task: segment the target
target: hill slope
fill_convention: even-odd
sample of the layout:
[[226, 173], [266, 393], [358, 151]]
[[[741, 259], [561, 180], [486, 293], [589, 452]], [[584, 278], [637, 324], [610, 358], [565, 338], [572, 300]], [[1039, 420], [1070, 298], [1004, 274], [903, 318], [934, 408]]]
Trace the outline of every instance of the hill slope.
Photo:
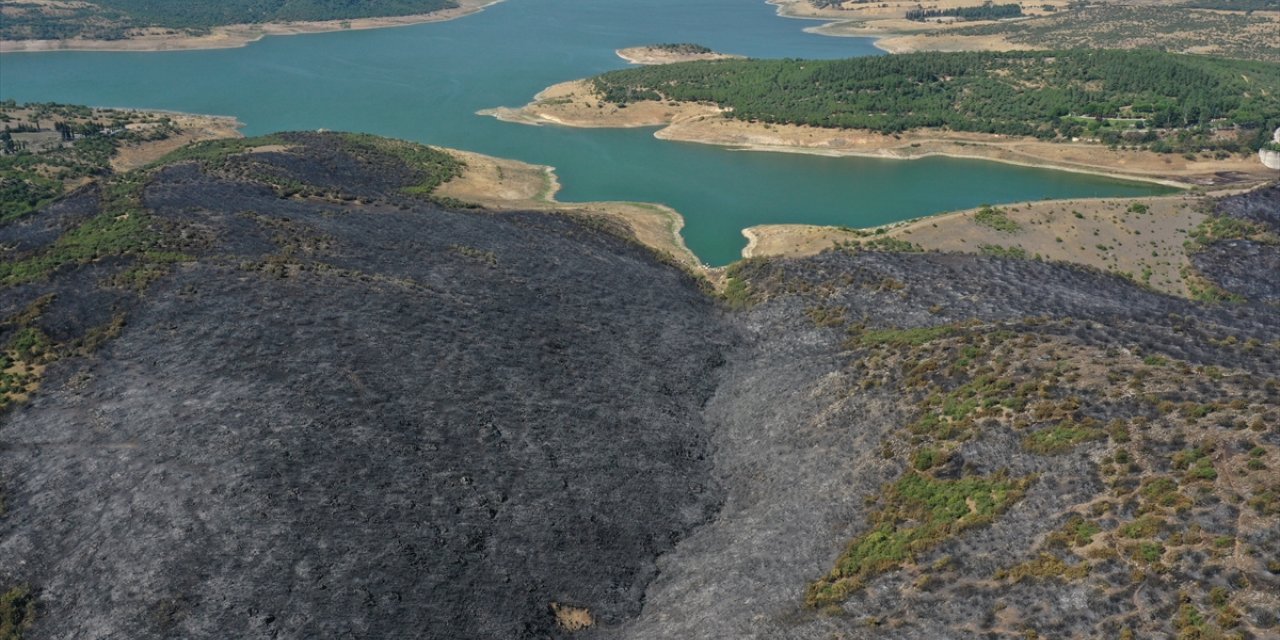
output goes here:
[[[338, 136], [282, 136], [292, 151], [268, 151], [161, 169], [147, 178], [140, 200], [166, 250], [183, 254], [161, 265], [133, 251], [67, 266], [0, 292], [6, 345], [35, 334], [48, 346], [12, 356], [46, 367], [38, 393], [4, 417], [1, 471], [7, 512], [0, 521], [0, 564], [8, 587], [19, 582], [39, 588], [41, 613], [31, 637], [522, 637], [542, 636], [554, 626], [552, 602], [586, 608], [603, 624], [637, 613], [656, 558], [709, 516], [717, 503], [700, 412], [725, 341], [723, 324], [692, 278], [611, 234], [557, 216], [448, 211], [400, 192], [419, 179], [390, 156]], [[4, 230], [4, 241], [35, 257], [55, 246], [57, 233], [92, 218], [102, 195], [90, 189]], [[265, 181], [326, 195], [289, 199]], [[107, 332], [116, 337], [92, 353], [80, 345]]]
[[[984, 256], [838, 251], [800, 260], [747, 261], [730, 269], [720, 305], [694, 279], [592, 218], [444, 209], [426, 194], [457, 171], [445, 155], [414, 145], [332, 134], [287, 134], [191, 148], [148, 172], [119, 177], [0, 227], [7, 273], [0, 293], [8, 410], [1, 418], [0, 615], [29, 637], [261, 637], [934, 638], [944, 635], [1100, 637], [1274, 633], [1280, 604], [1280, 329], [1268, 272], [1237, 268], [1240, 243], [1263, 265], [1277, 248], [1226, 232], [1207, 238], [1196, 268], [1243, 301], [1210, 306], [1154, 293], [1121, 278], [1059, 264]], [[1218, 202], [1217, 229], [1245, 220], [1276, 230], [1277, 187]]]

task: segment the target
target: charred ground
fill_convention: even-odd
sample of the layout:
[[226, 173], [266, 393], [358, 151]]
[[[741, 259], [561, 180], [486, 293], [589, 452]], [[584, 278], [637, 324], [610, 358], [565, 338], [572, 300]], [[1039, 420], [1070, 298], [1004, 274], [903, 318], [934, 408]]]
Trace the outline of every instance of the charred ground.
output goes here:
[[[357, 138], [285, 135], [266, 148], [292, 148], [226, 157], [212, 153], [138, 177], [139, 207], [124, 215], [146, 218], [148, 246], [59, 265], [3, 291], [7, 344], [37, 335], [39, 345], [11, 357], [46, 369], [34, 398], [5, 415], [3, 466], [6, 502], [0, 548], [6, 581], [38, 588], [41, 613], [30, 637], [539, 637], [554, 630], [553, 603], [587, 608], [599, 624], [637, 614], [656, 557], [709, 517], [718, 503], [700, 414], [727, 336], [712, 303], [687, 274], [657, 262], [642, 248], [587, 224], [548, 215], [448, 211], [402, 191], [423, 182], [424, 171]], [[57, 251], [59, 238], [101, 216], [101, 190], [89, 190], [4, 230], [14, 264], [25, 265]], [[116, 336], [90, 352], [78, 346], [94, 333]]]
[[602, 220], [445, 208], [429, 192], [461, 169], [445, 153], [362, 136], [284, 134], [189, 148], [155, 168], [110, 179], [0, 228], [6, 414], [0, 420], [0, 602], [6, 623], [31, 638], [116, 637], [847, 637], [1217, 635], [1259, 638], [1276, 631], [1280, 565], [1280, 329], [1273, 286], [1277, 188], [1220, 201], [1193, 263], [1217, 302], [1200, 303], [1157, 294], [1116, 276], [1038, 261], [959, 255], [838, 251], [802, 260], [746, 261], [729, 270], [727, 293], [717, 302], [697, 279], [663, 262]]

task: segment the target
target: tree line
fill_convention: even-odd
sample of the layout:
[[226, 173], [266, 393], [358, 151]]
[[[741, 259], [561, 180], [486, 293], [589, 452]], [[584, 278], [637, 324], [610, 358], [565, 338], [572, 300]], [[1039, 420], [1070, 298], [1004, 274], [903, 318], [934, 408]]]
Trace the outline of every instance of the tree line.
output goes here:
[[929, 18], [942, 17], [952, 17], [964, 20], [995, 20], [1020, 17], [1024, 14], [1019, 3], [1001, 4], [995, 4], [991, 2], [987, 2], [982, 5], [941, 9], [909, 9], [905, 14], [906, 19], [916, 21], [923, 21]]

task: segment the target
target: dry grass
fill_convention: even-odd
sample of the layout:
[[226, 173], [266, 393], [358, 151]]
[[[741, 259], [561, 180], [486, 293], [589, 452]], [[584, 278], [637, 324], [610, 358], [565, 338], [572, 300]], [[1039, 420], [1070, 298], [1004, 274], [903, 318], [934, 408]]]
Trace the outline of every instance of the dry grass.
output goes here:
[[1205, 216], [1197, 206], [1199, 197], [1189, 193], [1174, 196], [1125, 199], [1084, 199], [1023, 203], [1002, 207], [1009, 218], [1020, 226], [1018, 232], [1006, 233], [976, 222], [973, 209], [894, 225], [879, 233], [864, 230], [800, 225], [763, 225], [743, 231], [751, 241], [744, 253], [747, 257], [812, 255], [833, 247], [867, 243], [883, 237], [918, 244], [922, 249], [949, 252], [982, 253], [1001, 249], [1018, 251], [1030, 258], [1076, 263], [1127, 276], [1151, 288], [1176, 295], [1190, 296], [1187, 275], [1193, 272], [1184, 244]]
[[[815, 8], [808, 0], [770, 0], [779, 7], [779, 15], [830, 21], [807, 30], [822, 35], [849, 37], [881, 37], [876, 46], [894, 53], [918, 51], [997, 51], [1083, 47], [1106, 48], [1156, 48], [1173, 51], [1275, 61], [1279, 52], [1274, 35], [1280, 26], [1280, 12], [1255, 11], [1251, 13], [1189, 9], [1147, 0], [1120, 0], [1091, 6], [1084, 10], [1068, 11], [1068, 2], [1053, 0], [1047, 3], [1023, 3], [1022, 10], [1030, 19], [942, 23], [906, 21], [904, 12], [922, 6], [915, 2], [860, 3], [846, 2], [836, 7]], [[940, 9], [981, 4], [976, 0], [938, 0], [926, 6]], [[1055, 5], [1056, 11], [1044, 11], [1043, 4]]]
[[552, 602], [551, 607], [555, 616], [558, 626], [567, 631], [574, 632], [584, 630], [595, 625], [595, 620], [588, 609], [559, 604]]
[[239, 130], [242, 124], [233, 118], [174, 113], [168, 115], [180, 129], [179, 133], [166, 139], [139, 144], [122, 145], [111, 160], [111, 168], [118, 172], [126, 171], [145, 166], [188, 144], [209, 140], [243, 137]]

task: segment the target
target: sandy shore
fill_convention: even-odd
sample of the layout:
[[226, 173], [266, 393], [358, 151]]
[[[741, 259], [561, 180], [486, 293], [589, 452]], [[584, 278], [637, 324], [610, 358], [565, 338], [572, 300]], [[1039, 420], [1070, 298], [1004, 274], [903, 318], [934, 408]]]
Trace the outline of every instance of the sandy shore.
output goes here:
[[[775, 6], [779, 17], [818, 21], [823, 23], [803, 29], [807, 32], [836, 37], [877, 37], [876, 46], [890, 52], [899, 53], [923, 50], [946, 51], [997, 50], [1021, 49], [1026, 47], [1010, 43], [999, 36], [963, 37], [939, 35], [956, 28], [987, 24], [993, 21], [942, 22], [938, 21], [920, 22], [905, 19], [906, 11], [921, 7], [918, 2], [905, 0], [871, 3], [846, 2], [838, 8], [825, 7], [817, 8], [808, 0], [767, 0], [768, 4]], [[1045, 15], [1065, 9], [1069, 3], [1065, 0], [1050, 0], [1034, 5], [1023, 4], [1024, 14], [1029, 17]], [[974, 5], [973, 0], [936, 0], [928, 4], [931, 9], [943, 9]], [[1045, 4], [1055, 7], [1055, 11], [1045, 11]]]
[[615, 50], [616, 55], [631, 64], [646, 65], [654, 65], [705, 60], [742, 59], [744, 56], [714, 52], [692, 53], [680, 53], [652, 46], [642, 46]]
[[76, 38], [64, 40], [0, 40], [0, 53], [55, 51], [162, 51], [231, 48], [242, 47], [270, 35], [290, 35], [396, 27], [451, 20], [473, 14], [503, 0], [457, 0], [459, 7], [425, 14], [377, 18], [363, 18], [347, 20], [229, 25], [213, 28], [209, 34], [195, 36], [164, 29], [145, 30], [130, 38], [119, 40], [93, 40]]
[[490, 109], [479, 112], [507, 121], [535, 125], [547, 124], [577, 127], [633, 127], [660, 126], [656, 138], [718, 145], [747, 150], [806, 153], [833, 156], [858, 156], [905, 160], [939, 156], [987, 160], [1030, 167], [1047, 168], [1151, 182], [1178, 187], [1214, 187], [1256, 184], [1275, 177], [1253, 157], [1233, 156], [1223, 161], [1197, 155], [1193, 160], [1180, 155], [1115, 149], [1092, 143], [1059, 143], [999, 135], [923, 130], [897, 135], [886, 135], [868, 131], [745, 122], [725, 116], [724, 111], [712, 104], [641, 101], [623, 107], [603, 101], [589, 82], [580, 80], [555, 85], [536, 95], [534, 101], [523, 107]]
[[637, 241], [669, 258], [692, 272], [705, 275], [707, 269], [686, 246], [680, 232], [684, 225], [683, 217], [673, 209], [662, 205], [632, 202], [607, 202], [563, 203], [554, 198], [560, 186], [553, 168], [453, 149], [444, 149], [467, 163], [463, 174], [435, 189], [435, 195], [476, 203], [496, 210], [534, 210], [604, 217], [622, 222], [630, 228]]

